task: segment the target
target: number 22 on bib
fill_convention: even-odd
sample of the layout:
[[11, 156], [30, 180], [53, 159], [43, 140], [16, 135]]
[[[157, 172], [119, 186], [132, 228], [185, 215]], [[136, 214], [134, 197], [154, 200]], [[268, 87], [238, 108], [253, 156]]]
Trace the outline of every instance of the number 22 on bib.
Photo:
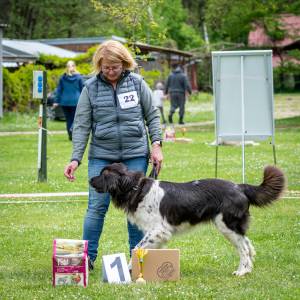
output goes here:
[[138, 105], [138, 96], [136, 91], [130, 91], [132, 92], [123, 93], [118, 95], [118, 98], [120, 105], [122, 109], [126, 109], [130, 108], [135, 107]]

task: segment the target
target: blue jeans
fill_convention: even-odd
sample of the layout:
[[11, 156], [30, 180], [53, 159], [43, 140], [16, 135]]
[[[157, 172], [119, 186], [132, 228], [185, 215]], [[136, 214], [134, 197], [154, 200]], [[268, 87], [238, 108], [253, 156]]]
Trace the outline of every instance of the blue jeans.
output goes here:
[[[97, 193], [93, 187], [89, 186], [89, 197], [88, 208], [84, 220], [83, 235], [83, 239], [88, 241], [88, 254], [93, 262], [96, 259], [98, 251], [99, 240], [102, 232], [105, 216], [110, 204], [110, 198], [108, 193]], [[148, 165], [148, 158], [144, 157], [140, 157], [121, 161], [121, 162], [125, 164], [129, 170], [136, 171], [140, 171], [146, 174]], [[93, 176], [98, 176], [103, 168], [114, 162], [112, 161], [100, 159], [90, 159], [88, 165], [88, 173], [89, 181]], [[131, 251], [143, 237], [143, 233], [134, 225], [127, 221], [129, 240], [130, 255], [131, 255]]]
[[76, 110], [76, 106], [62, 106], [62, 109], [64, 113], [66, 120], [66, 126], [68, 134], [70, 139], [72, 138], [72, 128], [74, 120]]

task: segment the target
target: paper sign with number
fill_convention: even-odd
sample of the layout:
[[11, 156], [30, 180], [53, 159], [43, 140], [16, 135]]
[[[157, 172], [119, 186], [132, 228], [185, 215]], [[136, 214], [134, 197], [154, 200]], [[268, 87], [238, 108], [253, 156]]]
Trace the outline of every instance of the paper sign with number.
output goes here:
[[138, 96], [136, 91], [130, 91], [132, 92], [123, 93], [118, 95], [119, 102], [122, 109], [126, 109], [134, 107], [138, 105]]
[[119, 254], [108, 255], [102, 256], [102, 260], [103, 280], [104, 282], [113, 283], [127, 283], [131, 282], [131, 278], [126, 260], [125, 254], [123, 253], [117, 253]]

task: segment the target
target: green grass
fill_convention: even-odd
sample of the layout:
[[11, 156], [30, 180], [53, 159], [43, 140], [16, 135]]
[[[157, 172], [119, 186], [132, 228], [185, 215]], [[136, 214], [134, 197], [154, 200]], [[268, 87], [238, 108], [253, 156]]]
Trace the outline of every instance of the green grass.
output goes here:
[[[78, 179], [75, 183], [68, 183], [63, 176], [64, 167], [71, 155], [71, 144], [67, 139], [67, 135], [48, 135], [48, 183], [37, 184], [37, 135], [17, 135], [0, 137], [0, 147], [1, 151], [0, 162], [1, 166], [0, 193], [58, 192], [63, 191], [85, 191], [87, 187], [87, 165], [86, 156], [76, 175]], [[164, 143], [163, 151], [165, 156], [163, 169], [159, 178], [170, 180], [183, 181], [198, 178], [214, 177], [215, 157], [215, 147], [208, 145], [215, 139], [213, 130], [206, 131], [192, 132], [188, 131], [185, 136], [193, 140], [191, 144], [171, 143]], [[299, 182], [300, 174], [300, 168], [295, 167], [300, 163], [300, 141], [299, 128], [291, 128], [276, 129], [276, 150], [278, 165], [286, 172], [291, 190], [300, 190]], [[262, 170], [265, 165], [273, 163], [272, 146], [266, 141], [257, 146], [246, 146], [246, 173], [247, 181], [253, 183], [259, 183], [262, 175]], [[235, 181], [241, 181], [241, 146], [221, 146], [219, 150], [219, 177]], [[179, 130], [177, 137], [182, 136]]]
[[[0, 231], [1, 243], [0, 270], [0, 299], [7, 299], [299, 299], [299, 256], [299, 223], [299, 200], [291, 200], [283, 199], [268, 209], [251, 209], [252, 215], [252, 222], [248, 235], [256, 248], [257, 254], [253, 272], [243, 278], [237, 278], [230, 274], [238, 266], [238, 256], [233, 248], [216, 230], [212, 225], [204, 225], [191, 233], [174, 238], [169, 244], [168, 248], [179, 248], [181, 252], [181, 280], [174, 283], [149, 283], [145, 286], [133, 284], [123, 286], [106, 284], [101, 282], [101, 262], [99, 258], [96, 262], [96, 268], [90, 276], [88, 289], [65, 287], [52, 288], [51, 283], [51, 267], [52, 239], [59, 237], [78, 239], [81, 237], [82, 220], [86, 207], [85, 203], [31, 204], [1, 205], [0, 215], [1, 219]], [[126, 228], [124, 214], [111, 207], [106, 222], [99, 249], [99, 256], [120, 252], [128, 253]]]
[[[11, 131], [33, 131], [38, 129], [38, 111], [27, 114], [21, 114], [13, 112], [6, 112], [5, 111], [4, 116], [0, 121], [0, 132]], [[63, 121], [48, 121], [47, 124], [47, 129], [52, 130], [65, 130], [65, 122]]]
[[[99, 249], [99, 258], [96, 262], [96, 269], [90, 276], [88, 288], [63, 287], [55, 288], [51, 286], [51, 265], [52, 243], [54, 238], [80, 239], [82, 234], [82, 223], [86, 208], [86, 197], [64, 198], [75, 202], [52, 203], [8, 204], [1, 203], [8, 199], [0, 199], [0, 295], [0, 299], [151, 299], [299, 299], [299, 263], [300, 167], [300, 136], [299, 132], [300, 118], [296, 117], [276, 120], [276, 144], [278, 165], [285, 171], [288, 181], [288, 196], [294, 190], [295, 199], [283, 199], [266, 209], [251, 208], [252, 221], [248, 235], [256, 249], [257, 255], [253, 272], [243, 278], [237, 278], [231, 275], [238, 265], [238, 257], [232, 246], [209, 223], [185, 235], [174, 238], [169, 244], [168, 248], [180, 248], [181, 280], [173, 283], [149, 283], [145, 286], [133, 284], [122, 286], [101, 283], [101, 255], [123, 252], [128, 256], [127, 237], [124, 214], [111, 206], [106, 221]], [[86, 157], [77, 172], [77, 180], [73, 183], [67, 182], [63, 176], [63, 170], [71, 155], [71, 145], [66, 135], [48, 135], [48, 183], [37, 183], [37, 135], [16, 135], [14, 136], [0, 136], [0, 162], [1, 166], [0, 185], [0, 193], [62, 192], [87, 190], [87, 162]], [[173, 181], [185, 181], [202, 178], [214, 177], [215, 155], [215, 148], [209, 145], [214, 139], [214, 132], [211, 126], [199, 131], [192, 131], [188, 128], [186, 136], [194, 141], [190, 144], [174, 143], [163, 143], [164, 163], [160, 178]], [[255, 185], [261, 182], [263, 166], [273, 163], [272, 148], [268, 142], [263, 142], [258, 146], [246, 146], [246, 181]], [[235, 181], [241, 183], [241, 147], [233, 146], [221, 146], [219, 150], [219, 177]], [[4, 131], [18, 124], [25, 130], [32, 130], [35, 121], [35, 117], [12, 114], [0, 122], [0, 131]], [[64, 122], [49, 122], [49, 128], [57, 128], [64, 129]], [[177, 136], [182, 136], [179, 129]], [[194, 102], [205, 102], [200, 99]]]
[[[214, 113], [213, 98], [211, 94], [203, 93], [198, 93], [192, 95], [189, 101], [188, 100], [186, 106], [185, 121], [186, 123], [205, 122], [214, 121]], [[0, 132], [7, 131], [32, 131], [37, 130], [38, 111], [27, 114], [20, 114], [12, 112], [8, 113], [4, 113], [3, 119], [0, 119]], [[275, 115], [276, 119], [291, 119], [296, 115], [300, 116], [300, 94], [277, 94], [274, 96], [275, 102]], [[48, 128], [50, 131], [55, 130], [65, 130], [65, 122], [61, 121], [48, 121]], [[170, 103], [167, 99], [164, 103], [164, 112], [166, 119], [169, 114]], [[174, 123], [178, 123], [178, 109], [174, 116]]]

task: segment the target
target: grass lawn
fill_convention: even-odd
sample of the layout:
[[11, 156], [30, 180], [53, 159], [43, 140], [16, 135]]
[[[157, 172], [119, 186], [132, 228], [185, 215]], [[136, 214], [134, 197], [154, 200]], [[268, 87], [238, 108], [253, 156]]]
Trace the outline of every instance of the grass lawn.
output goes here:
[[[288, 190], [285, 198], [265, 209], [251, 208], [252, 221], [248, 235], [257, 251], [256, 259], [253, 272], [243, 278], [237, 278], [230, 274], [237, 268], [239, 260], [236, 251], [217, 231], [211, 224], [204, 225], [186, 235], [174, 238], [169, 244], [168, 248], [179, 248], [181, 252], [181, 281], [171, 283], [149, 283], [145, 286], [131, 284], [126, 286], [105, 284], [101, 282], [101, 255], [123, 252], [128, 256], [127, 238], [124, 214], [111, 206], [107, 218], [100, 244], [99, 253], [95, 271], [91, 273], [88, 288], [63, 287], [53, 288], [51, 266], [52, 242], [54, 238], [81, 239], [83, 218], [86, 208], [86, 197], [56, 199], [75, 201], [55, 203], [21, 203], [26, 199], [20, 199], [18, 204], [4, 204], [8, 199], [0, 199], [0, 299], [247, 299], [300, 299], [299, 281], [300, 267], [299, 233], [300, 197], [300, 117], [296, 115], [276, 121], [276, 145], [278, 166], [285, 171], [288, 181]], [[77, 180], [73, 183], [68, 183], [63, 176], [63, 168], [70, 158], [71, 146], [66, 135], [48, 135], [48, 183], [37, 183], [37, 135], [16, 135], [14, 136], [0, 136], [0, 193], [62, 192], [87, 190], [87, 162], [86, 157], [77, 172]], [[214, 177], [215, 148], [209, 145], [214, 139], [213, 127], [205, 127], [198, 131], [187, 131], [186, 136], [194, 141], [190, 144], [174, 143], [164, 143], [164, 165], [159, 178], [172, 181], [185, 181], [210, 177]], [[246, 181], [252, 184], [260, 184], [263, 166], [273, 163], [272, 148], [268, 142], [263, 142], [258, 146], [246, 146]], [[241, 147], [231, 146], [219, 147], [219, 177], [235, 181], [241, 183]], [[0, 121], [0, 132], [15, 128], [13, 124], [21, 124], [18, 130], [33, 130], [35, 125], [35, 117], [12, 114]], [[64, 129], [64, 122], [48, 122], [51, 130]], [[188, 107], [190, 112], [198, 108], [189, 103]], [[194, 119], [199, 123], [207, 117]], [[194, 121], [191, 115], [187, 115], [187, 120]], [[204, 108], [210, 101], [201, 102]], [[285, 101], [282, 95], [278, 102]], [[42, 201], [47, 199], [35, 199]]]
[[[179, 248], [181, 252], [181, 280], [173, 283], [149, 283], [145, 286], [133, 284], [123, 286], [106, 284], [101, 282], [101, 262], [99, 258], [96, 262], [96, 268], [90, 275], [88, 288], [63, 287], [53, 288], [51, 284], [51, 265], [52, 239], [59, 237], [79, 239], [81, 236], [82, 218], [86, 208], [85, 203], [16, 204], [1, 205], [0, 215], [1, 219], [0, 232], [1, 241], [0, 274], [1, 278], [0, 293], [0, 299], [187, 299], [299, 299], [299, 234], [299, 199], [283, 199], [268, 209], [251, 209], [252, 217], [252, 223], [248, 235], [257, 251], [255, 266], [253, 272], [243, 278], [237, 278], [230, 274], [236, 269], [239, 261], [235, 250], [217, 231], [212, 225], [205, 225], [186, 235], [177, 237], [169, 243], [168, 248]], [[111, 208], [107, 217], [99, 249], [99, 256], [120, 252], [128, 252], [124, 213]]]
[[[214, 120], [214, 112], [213, 99], [211, 94], [203, 93], [198, 93], [200, 94], [193, 95], [186, 105], [185, 121], [186, 123], [197, 122], [206, 122]], [[3, 119], [0, 119], [0, 132], [7, 131], [32, 131], [37, 130], [38, 108], [35, 112], [28, 114], [4, 113]], [[300, 94], [275, 94], [274, 98], [275, 100], [275, 119], [290, 118], [296, 116], [300, 117]], [[59, 130], [65, 130], [65, 122], [61, 121], [49, 121], [47, 126], [50, 131]], [[170, 106], [170, 102], [166, 100], [164, 103], [164, 114], [167, 119]], [[174, 123], [178, 123], [178, 109], [174, 116]]]

